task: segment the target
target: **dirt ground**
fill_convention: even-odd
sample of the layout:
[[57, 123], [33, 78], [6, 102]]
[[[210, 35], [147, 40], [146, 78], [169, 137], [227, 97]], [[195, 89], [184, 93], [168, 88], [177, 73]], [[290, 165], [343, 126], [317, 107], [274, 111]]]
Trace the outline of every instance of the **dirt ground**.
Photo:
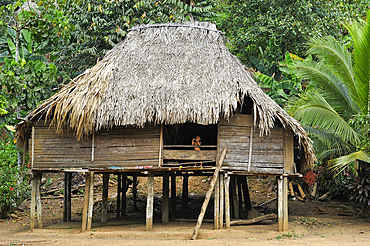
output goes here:
[[[62, 186], [62, 176], [47, 174], [45, 178], [43, 201], [43, 223], [44, 229], [36, 229], [30, 233], [29, 224], [29, 201], [22, 204], [19, 210], [15, 210], [8, 219], [0, 219], [0, 245], [144, 245], [166, 245], [170, 244], [179, 245], [243, 245], [247, 244], [260, 245], [370, 245], [370, 219], [357, 217], [358, 212], [353, 203], [335, 201], [289, 200], [289, 230], [285, 232], [277, 232], [277, 221], [266, 221], [256, 225], [240, 226], [233, 226], [229, 229], [213, 230], [213, 223], [204, 222], [197, 241], [190, 240], [196, 222], [172, 221], [166, 225], [161, 224], [161, 178], [155, 178], [154, 226], [152, 231], [145, 231], [146, 178], [139, 178], [138, 193], [138, 212], [133, 212], [131, 189], [128, 190], [128, 219], [115, 219], [115, 177], [111, 177], [109, 193], [110, 201], [108, 208], [108, 225], [102, 226], [100, 222], [100, 211], [101, 185], [96, 186], [92, 231], [80, 233], [83, 196], [83, 177], [74, 177], [74, 193], [72, 197], [72, 222], [62, 222], [62, 199], [59, 193]], [[177, 218], [196, 219], [210, 183], [211, 177], [189, 177], [189, 208], [181, 215], [181, 189], [182, 177], [177, 177]], [[249, 179], [250, 194], [253, 206], [260, 212], [267, 213], [276, 212], [276, 203], [272, 202], [261, 207], [257, 205], [276, 197], [276, 188], [273, 178], [263, 177], [254, 177]], [[213, 216], [213, 204], [211, 199], [205, 218], [211, 220]], [[99, 183], [102, 177], [95, 175], [95, 183]], [[243, 217], [247, 217], [244, 212]]]

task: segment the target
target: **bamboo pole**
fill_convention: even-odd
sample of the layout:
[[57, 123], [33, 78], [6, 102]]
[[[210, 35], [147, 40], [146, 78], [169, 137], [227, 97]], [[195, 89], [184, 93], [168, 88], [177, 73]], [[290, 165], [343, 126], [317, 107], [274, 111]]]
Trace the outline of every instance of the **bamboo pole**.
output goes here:
[[237, 193], [237, 183], [236, 178], [237, 177], [233, 176], [231, 178], [231, 189], [230, 189], [232, 193], [232, 198], [233, 210], [234, 214], [233, 215], [235, 219], [239, 219], [239, 206], [236, 191]]
[[120, 202], [121, 194], [121, 174], [117, 174], [117, 209], [116, 214], [117, 212], [116, 217], [119, 218], [120, 218], [121, 214], [121, 200]]
[[283, 181], [282, 176], [279, 176], [278, 181], [278, 230], [279, 232], [283, 231], [283, 216], [284, 218], [283, 209]]
[[188, 177], [189, 177], [188, 175], [184, 175], [183, 177], [183, 181], [182, 196], [182, 214], [183, 218], [186, 212], [187, 207], [188, 209]]
[[149, 172], [148, 177], [148, 192], [147, 199], [146, 218], [146, 229], [147, 231], [151, 231], [153, 228], [153, 212], [154, 186], [154, 174], [153, 172]]
[[133, 177], [133, 211], [136, 212], [137, 212], [137, 177], [135, 174]]
[[88, 211], [87, 224], [86, 229], [87, 231], [91, 230], [92, 222], [93, 202], [94, 204], [93, 200], [94, 184], [94, 172], [90, 172], [90, 181], [88, 193]]
[[94, 155], [95, 143], [95, 131], [94, 129], [92, 136], [92, 147], [91, 160], [93, 163], [94, 159]]
[[65, 172], [64, 175], [64, 186], [63, 205], [63, 221], [71, 221], [71, 179], [72, 173]]
[[[251, 127], [250, 138], [249, 152], [248, 165], [248, 172], [252, 171], [251, 170], [252, 155], [253, 147], [252, 149], [253, 141], [253, 133], [254, 127]], [[240, 200], [240, 197], [239, 198]]]
[[207, 191], [206, 195], [205, 200], [202, 206], [200, 215], [199, 215], [196, 226], [194, 229], [191, 239], [194, 240], [196, 240], [198, 236], [201, 225], [202, 224], [205, 213], [210, 199], [217, 180], [218, 179], [218, 175], [226, 155], [227, 148], [224, 148], [221, 155], [216, 168], [210, 185], [210, 189]]
[[226, 228], [229, 229], [230, 227], [230, 197], [229, 190], [230, 180], [230, 176], [227, 174], [225, 174], [225, 218]]
[[42, 229], [42, 209], [41, 192], [41, 181], [42, 173], [40, 172], [37, 173], [36, 186], [36, 198], [37, 212], [37, 216], [38, 228], [41, 229]]
[[219, 228], [222, 229], [223, 227], [224, 209], [224, 174], [222, 173], [220, 173], [220, 178], [219, 176], [220, 184], [220, 200], [219, 207], [220, 205], [219, 212]]
[[242, 216], [243, 205], [242, 194], [242, 189], [241, 178], [239, 175], [237, 178], [238, 197], [238, 203], [239, 209], [238, 207], [239, 214], [239, 218], [243, 217]]
[[83, 211], [82, 220], [82, 227], [81, 231], [83, 232], [86, 231], [87, 223], [87, 218], [89, 199], [89, 194], [90, 178], [90, 174], [88, 171], [86, 174], [85, 186], [84, 195]]
[[121, 212], [121, 216], [122, 218], [126, 218], [127, 216], [127, 199], [126, 194], [127, 188], [127, 184], [126, 180], [127, 178], [126, 174], [123, 174], [122, 177], [122, 197]]
[[167, 173], [166, 172], [163, 176], [163, 190], [162, 209], [162, 223], [166, 224], [169, 223], [169, 174]]
[[31, 169], [33, 169], [34, 165], [34, 140], [35, 136], [34, 138], [35, 133], [35, 129], [36, 128], [32, 127], [32, 137], [31, 142], [32, 140], [31, 155]]
[[32, 180], [31, 187], [32, 185], [31, 193], [30, 218], [30, 229], [32, 232], [35, 226], [36, 202], [36, 194], [37, 180], [36, 182], [37, 177], [37, 173], [34, 171], [32, 171]]
[[103, 183], [102, 200], [102, 204], [101, 221], [104, 224], [108, 223], [107, 222], [107, 207], [108, 195], [109, 175], [111, 174], [107, 173], [104, 173], [103, 176]]
[[285, 231], [289, 230], [288, 229], [288, 177], [284, 176], [283, 179], [283, 217], [283, 226], [282, 230]]
[[171, 220], [174, 220], [176, 217], [176, 177], [175, 173], [171, 175], [171, 209], [172, 213], [171, 216]]
[[218, 178], [217, 178], [214, 190], [214, 228], [215, 230], [219, 229], [219, 205], [220, 201], [219, 197], [220, 183]]

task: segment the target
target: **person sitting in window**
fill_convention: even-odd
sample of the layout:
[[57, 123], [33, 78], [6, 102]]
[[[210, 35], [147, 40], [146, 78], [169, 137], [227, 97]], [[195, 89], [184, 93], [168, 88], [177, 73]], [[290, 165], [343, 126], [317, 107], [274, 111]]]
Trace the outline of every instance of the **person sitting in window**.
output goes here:
[[[201, 140], [200, 136], [196, 136], [193, 140], [192, 138], [192, 145], [199, 146], [201, 146]], [[200, 151], [200, 147], [195, 147], [194, 150], [199, 151]], [[200, 167], [202, 167], [202, 162], [200, 162]], [[195, 167], [196, 165], [198, 163], [195, 163]]]

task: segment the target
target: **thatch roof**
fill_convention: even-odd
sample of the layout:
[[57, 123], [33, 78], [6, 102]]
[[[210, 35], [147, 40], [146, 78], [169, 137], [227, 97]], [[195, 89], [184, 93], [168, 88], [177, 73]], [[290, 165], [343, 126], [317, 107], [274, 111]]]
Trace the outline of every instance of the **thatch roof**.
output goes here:
[[142, 127], [147, 123], [162, 124], [177, 124], [190, 122], [207, 125], [217, 123], [221, 117], [229, 118], [237, 108], [238, 104], [248, 95], [254, 102], [255, 125], [259, 127], [261, 134], [267, 134], [274, 126], [276, 120], [280, 121], [284, 126], [292, 129], [305, 151], [306, 163], [305, 167], [311, 167], [315, 158], [311, 142], [301, 125], [281, 108], [259, 88], [246, 67], [235, 57], [231, 54], [226, 46], [226, 37], [211, 23], [199, 23], [185, 23], [149, 25], [132, 28], [125, 40], [110, 50], [102, 60], [66, 85], [58, 92], [30, 113], [17, 127], [18, 131], [27, 128], [28, 123], [38, 120], [42, 117], [52, 120], [52, 125], [56, 126], [58, 131], [67, 126], [75, 130], [78, 139], [102, 128], [108, 128], [121, 125], [132, 125]]

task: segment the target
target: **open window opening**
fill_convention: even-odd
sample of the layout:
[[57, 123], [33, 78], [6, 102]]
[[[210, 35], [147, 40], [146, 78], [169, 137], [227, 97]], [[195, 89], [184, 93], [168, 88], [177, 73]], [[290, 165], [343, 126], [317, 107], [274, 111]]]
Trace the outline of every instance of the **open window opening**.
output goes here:
[[183, 167], [190, 166], [203, 166], [201, 167], [215, 166], [217, 151], [217, 125], [202, 125], [191, 123], [185, 123], [187, 124], [168, 125], [164, 126], [163, 137], [163, 165], [176, 167], [183, 166]]

